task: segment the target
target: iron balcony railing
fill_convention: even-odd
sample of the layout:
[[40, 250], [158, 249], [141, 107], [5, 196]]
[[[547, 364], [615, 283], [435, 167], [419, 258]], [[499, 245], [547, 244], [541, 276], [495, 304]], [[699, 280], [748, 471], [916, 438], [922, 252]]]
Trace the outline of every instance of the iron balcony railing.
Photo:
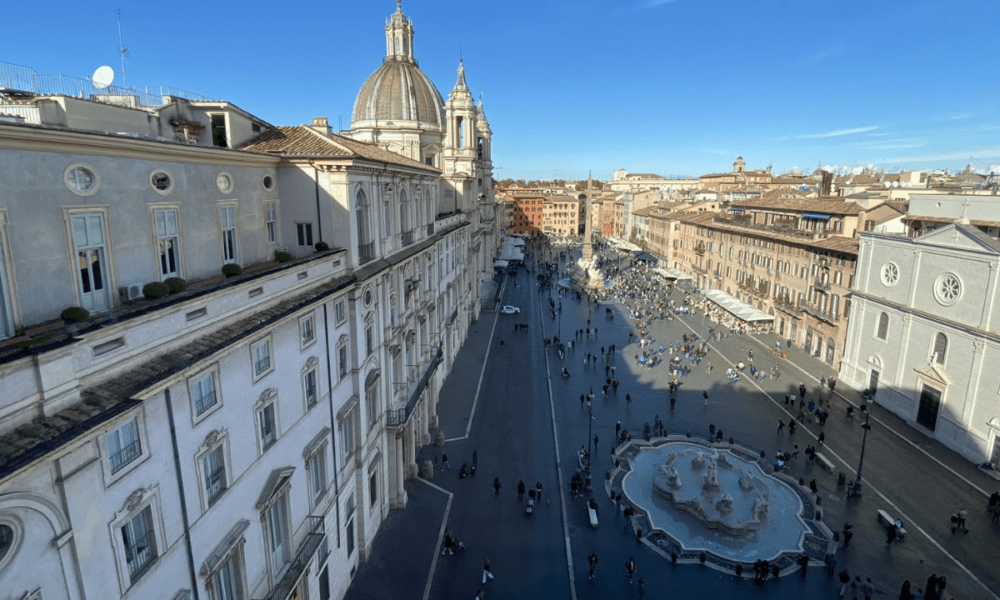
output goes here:
[[837, 325], [839, 319], [837, 316], [831, 313], [822, 311], [820, 309], [804, 304], [800, 307], [804, 312], [816, 318], [833, 325]]
[[137, 458], [142, 455], [141, 446], [141, 441], [137, 439], [136, 440], [124, 446], [118, 451], [111, 455], [109, 459], [112, 471], [114, 473]]
[[373, 241], [365, 244], [360, 244], [358, 249], [359, 253], [359, 262], [364, 263], [375, 259], [375, 243]]
[[815, 278], [813, 284], [816, 289], [823, 291], [827, 291], [829, 288], [829, 280], [825, 281], [819, 278]]
[[305, 538], [300, 544], [295, 557], [278, 583], [263, 600], [286, 600], [294, 589], [311, 560], [313, 555], [325, 536], [323, 516], [308, 516], [309, 530]]

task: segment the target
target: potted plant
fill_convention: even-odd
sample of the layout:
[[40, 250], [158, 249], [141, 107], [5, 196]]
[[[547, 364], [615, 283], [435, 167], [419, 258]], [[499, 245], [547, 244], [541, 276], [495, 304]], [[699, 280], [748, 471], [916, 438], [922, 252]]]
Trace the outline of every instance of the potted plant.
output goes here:
[[90, 315], [89, 311], [84, 308], [76, 306], [65, 308], [60, 315], [64, 323], [64, 328], [69, 335], [74, 335], [89, 319]]
[[329, 250], [329, 246], [330, 245], [325, 242], [319, 241], [321, 242], [317, 242], [314, 246], [317, 252], [321, 252]]
[[154, 282], [150, 282], [143, 286], [142, 290], [143, 294], [146, 299], [156, 299], [164, 297], [170, 293], [170, 289], [167, 284], [163, 282], [156, 281]]
[[229, 263], [222, 266], [222, 272], [223, 275], [228, 278], [237, 276], [242, 274], [242, 268], [238, 265], [233, 263]]
[[182, 292], [186, 289], [187, 283], [185, 279], [177, 277], [167, 278], [164, 282], [167, 286], [170, 294], [173, 294]]
[[283, 263], [291, 261], [292, 257], [291, 253], [283, 251], [277, 251], [275, 254], [275, 262], [279, 263]]

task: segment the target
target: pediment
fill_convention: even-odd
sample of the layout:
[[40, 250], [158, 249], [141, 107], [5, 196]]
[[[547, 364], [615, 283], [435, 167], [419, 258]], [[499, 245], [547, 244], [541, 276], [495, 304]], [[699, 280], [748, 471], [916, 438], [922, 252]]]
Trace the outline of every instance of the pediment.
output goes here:
[[951, 380], [947, 376], [941, 367], [934, 365], [930, 365], [920, 368], [916, 368], [915, 371], [927, 378], [944, 385], [951, 385]]
[[971, 225], [964, 225], [953, 223], [922, 235], [917, 239], [918, 243], [988, 252], [994, 254], [1000, 255], [1000, 244]]

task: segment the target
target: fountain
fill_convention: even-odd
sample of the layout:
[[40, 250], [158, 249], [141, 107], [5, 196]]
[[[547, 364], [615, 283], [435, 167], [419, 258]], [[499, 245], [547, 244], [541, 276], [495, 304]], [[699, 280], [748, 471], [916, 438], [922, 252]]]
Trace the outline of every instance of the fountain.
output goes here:
[[741, 455], [725, 445], [713, 446], [699, 440], [673, 438], [652, 443], [634, 442], [618, 450], [624, 476], [619, 478], [613, 477], [609, 485], [612, 491], [618, 486], [632, 504], [645, 513], [653, 537], [659, 536], [667, 547], [680, 546], [680, 554], [705, 552], [726, 561], [748, 563], [758, 559], [774, 560], [782, 556], [796, 556], [815, 544], [822, 545], [825, 526], [812, 526], [802, 514], [812, 512], [807, 494], [800, 494], [789, 483], [774, 476], [752, 457], [755, 453], [747, 452]]

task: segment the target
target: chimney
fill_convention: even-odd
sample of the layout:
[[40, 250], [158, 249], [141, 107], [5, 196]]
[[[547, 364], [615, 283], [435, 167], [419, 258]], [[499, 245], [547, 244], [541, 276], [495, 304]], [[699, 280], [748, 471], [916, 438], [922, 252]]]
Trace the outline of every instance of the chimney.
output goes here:
[[325, 135], [331, 135], [332, 131], [329, 125], [327, 117], [314, 117], [312, 123], [311, 128]]

